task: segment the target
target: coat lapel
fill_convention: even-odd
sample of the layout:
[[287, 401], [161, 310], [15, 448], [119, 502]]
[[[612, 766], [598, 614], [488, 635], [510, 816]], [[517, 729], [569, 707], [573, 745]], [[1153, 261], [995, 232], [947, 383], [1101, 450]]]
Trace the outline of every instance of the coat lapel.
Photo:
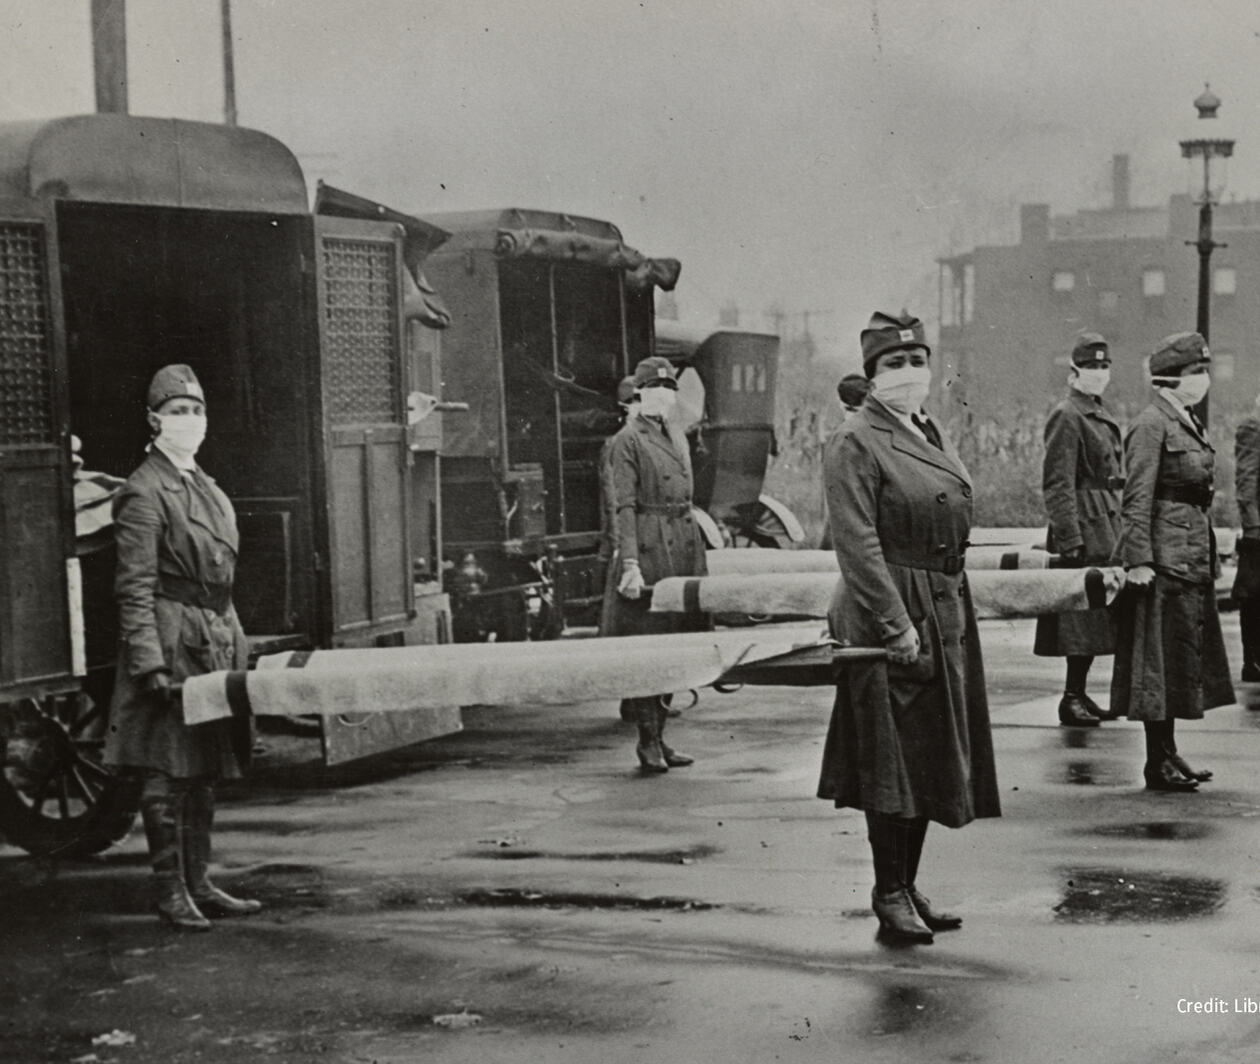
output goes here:
[[875, 427], [890, 433], [893, 448], [899, 452], [934, 466], [952, 475], [970, 487], [970, 477], [959, 457], [952, 441], [945, 432], [941, 432], [942, 449], [936, 448], [908, 427], [891, 410], [869, 396], [862, 409]]
[[1115, 434], [1118, 439], [1121, 434], [1119, 423], [1101, 401], [1097, 401], [1092, 397], [1071, 389], [1070, 394], [1071, 399], [1084, 416], [1106, 424]]
[[239, 538], [230, 504], [215, 483], [198, 466], [196, 474], [204, 482], [199, 485], [190, 482], [164, 453], [155, 447], [151, 452], [148, 460], [155, 466], [166, 490], [184, 494], [189, 521], [200, 526], [235, 553], [239, 551]]
[[680, 452], [678, 443], [671, 434], [667, 436], [666, 432], [656, 420], [638, 416], [636, 423], [639, 431], [652, 447], [661, 453], [667, 455], [680, 470], [690, 476], [690, 468], [686, 450]]
[[1165, 394], [1165, 390], [1161, 389], [1157, 391], [1158, 408], [1162, 410], [1167, 417], [1205, 448], [1214, 452], [1214, 449], [1205, 437], [1191, 423]]

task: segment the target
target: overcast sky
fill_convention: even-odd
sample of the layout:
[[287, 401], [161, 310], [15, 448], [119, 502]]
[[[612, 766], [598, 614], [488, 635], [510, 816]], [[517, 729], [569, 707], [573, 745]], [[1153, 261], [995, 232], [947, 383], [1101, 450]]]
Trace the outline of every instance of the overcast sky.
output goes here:
[[[1220, 122], [1240, 141], [1229, 184], [1239, 197], [1260, 197], [1260, 6], [1250, 0], [506, 0], [232, 0], [239, 122], [278, 136], [301, 158], [310, 187], [319, 178], [416, 213], [473, 207], [536, 206], [612, 220], [635, 248], [683, 260], [678, 299], [684, 318], [712, 325], [723, 302], [735, 301], [750, 327], [761, 327], [766, 306], [781, 303], [798, 330], [806, 311], [825, 351], [856, 358], [856, 333], [872, 309], [910, 308], [935, 317], [935, 257], [1016, 236], [1019, 202], [1049, 202], [1057, 214], [1108, 203], [1112, 154], [1130, 153], [1135, 203], [1161, 203], [1189, 182], [1175, 142], [1194, 128], [1193, 100], [1208, 79], [1224, 101]], [[218, 0], [127, 0], [132, 113], [217, 121], [223, 117]], [[87, 0], [0, 0], [0, 121], [88, 112], [94, 108]]]

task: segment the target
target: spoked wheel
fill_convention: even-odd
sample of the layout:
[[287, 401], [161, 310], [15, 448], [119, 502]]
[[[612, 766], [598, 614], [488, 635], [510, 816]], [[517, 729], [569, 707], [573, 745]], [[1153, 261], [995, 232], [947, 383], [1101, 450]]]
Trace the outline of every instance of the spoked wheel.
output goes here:
[[101, 764], [105, 730], [105, 705], [98, 705], [84, 693], [73, 693], [17, 701], [0, 705], [0, 832], [9, 842], [35, 855], [82, 856], [98, 853], [126, 836], [138, 809], [139, 785], [113, 776]]

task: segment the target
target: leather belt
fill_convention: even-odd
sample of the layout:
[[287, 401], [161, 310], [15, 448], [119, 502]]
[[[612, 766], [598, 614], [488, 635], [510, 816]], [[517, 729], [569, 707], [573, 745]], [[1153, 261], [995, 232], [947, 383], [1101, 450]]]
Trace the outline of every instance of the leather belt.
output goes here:
[[204, 585], [188, 579], [175, 576], [161, 575], [156, 592], [157, 596], [186, 605], [209, 609], [220, 614], [226, 611], [231, 601], [231, 585]]
[[635, 507], [636, 513], [656, 516], [677, 517], [683, 517], [689, 515], [691, 511], [691, 505], [687, 503], [636, 503]]
[[1095, 490], [1114, 491], [1123, 490], [1127, 479], [1123, 476], [1112, 476], [1103, 478], [1087, 479], [1078, 483], [1077, 490]]
[[1213, 497], [1213, 489], [1209, 486], [1173, 486], [1169, 487], [1157, 487], [1154, 494], [1155, 498], [1164, 501], [1181, 503], [1195, 506], [1204, 511], [1210, 508]]
[[884, 550], [884, 558], [886, 563], [912, 568], [941, 572], [947, 575], [956, 575], [962, 572], [965, 566], [965, 547], [958, 553], [941, 553], [931, 556], [898, 551], [894, 548]]

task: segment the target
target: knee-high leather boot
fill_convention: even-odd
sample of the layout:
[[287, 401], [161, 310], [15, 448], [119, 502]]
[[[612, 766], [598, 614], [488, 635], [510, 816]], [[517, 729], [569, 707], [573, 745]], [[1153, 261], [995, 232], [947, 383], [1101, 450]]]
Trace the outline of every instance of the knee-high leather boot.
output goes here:
[[929, 944], [934, 940], [932, 931], [922, 920], [913, 903], [909, 890], [911, 838], [911, 820], [867, 811], [866, 818], [876, 880], [872, 895], [872, 907], [879, 920], [881, 936], [894, 941]]
[[168, 783], [147, 780], [141, 798], [141, 811], [155, 884], [155, 908], [162, 919], [180, 930], [207, 931], [211, 925], [189, 895], [184, 876], [182, 806], [185, 794], [178, 790], [172, 791]]
[[933, 909], [929, 899], [918, 890], [915, 884], [928, 824], [927, 817], [908, 820], [909, 848], [907, 867], [907, 890], [916, 911], [926, 926], [934, 932], [953, 930], [961, 927], [962, 919], [954, 914]]
[[656, 719], [658, 739], [664, 760], [668, 767], [685, 767], [694, 764], [694, 758], [672, 748], [664, 742], [663, 735], [669, 714], [669, 707], [659, 699]]
[[215, 917], [245, 916], [260, 911], [263, 905], [258, 900], [236, 898], [215, 886], [208, 878], [208, 866], [210, 855], [210, 838], [214, 809], [214, 792], [211, 783], [198, 782], [188, 789], [185, 807], [184, 860], [187, 887], [193, 900], [206, 916]]

